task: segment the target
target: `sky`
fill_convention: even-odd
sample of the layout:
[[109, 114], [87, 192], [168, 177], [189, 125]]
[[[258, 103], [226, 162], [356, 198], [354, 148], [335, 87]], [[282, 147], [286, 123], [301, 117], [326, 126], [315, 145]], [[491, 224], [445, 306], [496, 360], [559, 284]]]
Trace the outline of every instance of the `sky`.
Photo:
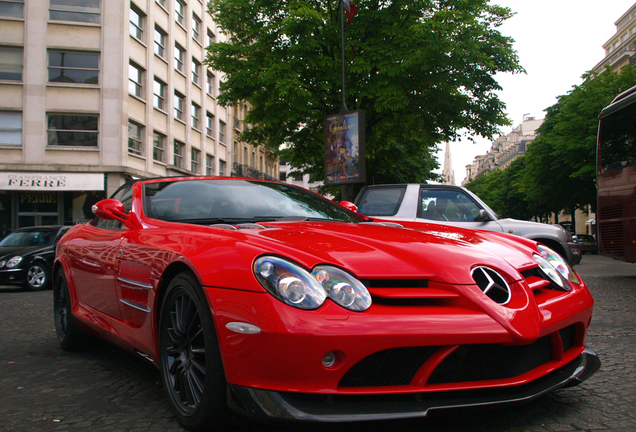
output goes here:
[[[501, 128], [503, 136], [520, 124], [525, 114], [539, 119], [545, 117], [545, 109], [557, 103], [557, 96], [567, 94], [574, 86], [582, 83], [581, 76], [605, 58], [603, 46], [616, 32], [615, 22], [634, 4], [634, 0], [491, 0], [491, 4], [509, 7], [516, 15], [504, 23], [499, 29], [503, 35], [512, 37], [515, 41], [513, 45], [518, 54], [521, 66], [526, 70], [526, 74], [497, 74], [496, 78], [503, 89], [498, 95], [506, 105], [506, 113], [514, 125]], [[456, 184], [460, 185], [466, 174], [466, 165], [472, 163], [475, 156], [485, 154], [490, 149], [492, 141], [476, 136], [477, 145], [464, 138], [450, 144], [451, 154]], [[438, 153], [441, 174], [443, 166], [445, 144]]]

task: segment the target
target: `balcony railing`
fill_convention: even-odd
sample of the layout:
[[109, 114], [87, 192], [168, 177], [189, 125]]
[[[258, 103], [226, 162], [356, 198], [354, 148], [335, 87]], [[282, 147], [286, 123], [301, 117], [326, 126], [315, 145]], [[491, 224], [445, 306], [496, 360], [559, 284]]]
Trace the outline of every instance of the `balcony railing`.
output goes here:
[[266, 174], [252, 167], [235, 162], [233, 165], [233, 170], [231, 175], [234, 177], [238, 177], [258, 179], [278, 181], [279, 179]]

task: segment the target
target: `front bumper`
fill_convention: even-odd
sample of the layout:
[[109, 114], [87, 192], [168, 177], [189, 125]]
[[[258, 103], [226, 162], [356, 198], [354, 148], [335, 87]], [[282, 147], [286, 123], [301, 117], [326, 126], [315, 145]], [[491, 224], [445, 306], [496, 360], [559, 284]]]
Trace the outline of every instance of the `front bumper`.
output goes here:
[[258, 419], [289, 420], [315, 422], [343, 422], [399, 419], [423, 417], [433, 410], [474, 407], [498, 404], [527, 402], [559, 388], [577, 385], [586, 380], [600, 368], [600, 360], [591, 348], [586, 348], [579, 356], [564, 366], [527, 384], [504, 387], [470, 390], [402, 394], [368, 395], [321, 395], [301, 393], [270, 391], [228, 384], [228, 403], [233, 410], [243, 415]]
[[22, 285], [26, 280], [26, 270], [19, 268], [15, 268], [13, 269], [4, 269], [0, 270], [0, 286], [5, 285]]
[[568, 242], [563, 245], [565, 249], [568, 256], [567, 257], [569, 264], [573, 266], [579, 264], [581, 260], [582, 256], [582, 249], [580, 244], [575, 242]]

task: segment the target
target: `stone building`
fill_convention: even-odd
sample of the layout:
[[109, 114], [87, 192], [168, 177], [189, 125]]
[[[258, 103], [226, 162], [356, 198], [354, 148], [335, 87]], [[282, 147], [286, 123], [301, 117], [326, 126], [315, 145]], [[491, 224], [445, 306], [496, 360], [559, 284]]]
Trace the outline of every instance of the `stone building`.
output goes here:
[[10, 229], [38, 224], [77, 223], [91, 216], [84, 211], [93, 200], [108, 196], [128, 179], [180, 175], [237, 175], [245, 177], [278, 177], [278, 161], [270, 151], [241, 143], [240, 136], [248, 107], [244, 104], [226, 108], [217, 104], [216, 97], [223, 75], [204, 66], [206, 45], [226, 38], [215, 25], [204, 0], [120, 0], [48, 1], [0, 0], [0, 226]]

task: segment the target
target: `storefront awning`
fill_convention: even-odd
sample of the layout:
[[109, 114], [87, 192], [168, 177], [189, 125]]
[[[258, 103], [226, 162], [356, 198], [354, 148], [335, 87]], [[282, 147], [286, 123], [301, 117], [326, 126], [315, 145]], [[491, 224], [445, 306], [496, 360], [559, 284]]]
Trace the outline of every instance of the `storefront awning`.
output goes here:
[[0, 190], [41, 191], [104, 191], [104, 173], [66, 173], [12, 172], [0, 172]]

